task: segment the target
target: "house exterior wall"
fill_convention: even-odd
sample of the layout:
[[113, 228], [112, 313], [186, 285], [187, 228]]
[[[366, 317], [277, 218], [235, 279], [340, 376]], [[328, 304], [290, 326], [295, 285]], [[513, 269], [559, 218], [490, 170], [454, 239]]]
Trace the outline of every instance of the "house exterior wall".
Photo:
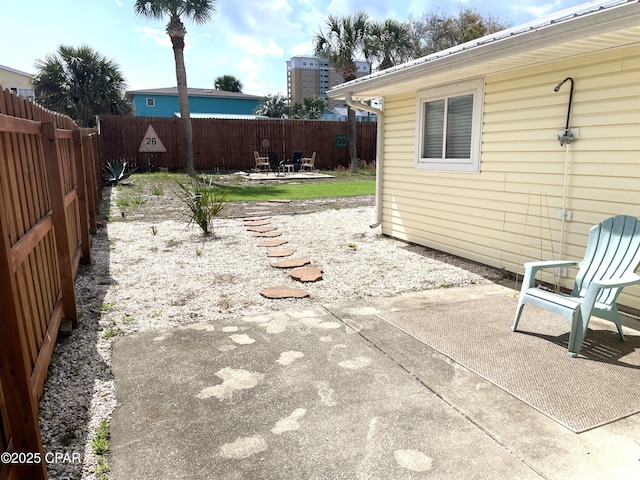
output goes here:
[[[640, 94], [637, 81], [640, 76], [640, 45], [558, 62], [539, 65], [485, 78], [480, 173], [454, 173], [416, 170], [414, 166], [416, 95], [412, 94], [385, 98], [385, 115], [382, 187], [383, 234], [441, 250], [509, 271], [521, 273], [524, 261], [564, 258], [581, 260], [590, 226], [616, 213], [640, 217]], [[569, 75], [575, 81], [570, 127], [579, 129], [579, 138], [566, 149], [556, 140], [557, 132], [565, 127], [570, 84], [566, 82], [556, 94], [552, 88]], [[564, 225], [564, 247], [560, 253], [561, 222], [556, 215], [562, 207], [565, 156], [568, 160], [566, 207], [573, 215]], [[624, 290], [618, 303], [640, 309], [640, 288], [636, 286]], [[571, 286], [575, 271], [569, 271], [569, 279], [563, 279], [563, 286]]]
[[[189, 107], [191, 113], [212, 113], [235, 114], [249, 115], [253, 114], [259, 103], [259, 99], [225, 98], [207, 97], [189, 96]], [[131, 96], [135, 116], [166, 117], [173, 117], [175, 113], [180, 111], [179, 104], [177, 96], [150, 94], [135, 94]], [[147, 98], [153, 98], [155, 102], [155, 106], [151, 107], [147, 105]]]
[[33, 77], [29, 74], [0, 66], [0, 85], [4, 89], [8, 89], [28, 98], [35, 98], [35, 96], [31, 81]]

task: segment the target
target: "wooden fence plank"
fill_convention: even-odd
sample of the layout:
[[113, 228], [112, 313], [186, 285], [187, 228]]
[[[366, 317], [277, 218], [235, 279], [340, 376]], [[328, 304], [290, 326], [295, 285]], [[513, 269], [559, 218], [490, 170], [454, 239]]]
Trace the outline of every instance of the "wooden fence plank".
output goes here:
[[[18, 313], [18, 291], [13, 272], [9, 238], [5, 229], [6, 221], [2, 213], [7, 211], [4, 198], [0, 194], [0, 280], [5, 289], [0, 297], [0, 310], [3, 331], [0, 337], [0, 381], [2, 385], [3, 399], [11, 441], [11, 449], [16, 452], [24, 452], [37, 453], [44, 457], [38, 421], [37, 402], [31, 391], [31, 363], [27, 357], [26, 337]], [[6, 470], [9, 475], [14, 474], [18, 478], [46, 479], [47, 475], [45, 461], [38, 463], [13, 465]]]
[[[95, 228], [96, 211], [101, 197], [101, 184], [97, 136], [91, 131], [80, 130], [70, 118], [45, 110], [27, 99], [13, 94], [0, 86], [0, 283], [4, 287], [0, 299], [0, 313], [3, 330], [0, 341], [0, 451], [43, 453], [37, 415], [38, 399], [42, 392], [62, 317], [78, 322], [73, 279], [81, 256], [86, 253], [90, 243], [89, 222]], [[42, 462], [23, 466], [0, 464], [0, 479], [46, 478], [46, 464]], [[84, 137], [90, 138], [85, 149], [83, 142]]]
[[56, 129], [52, 122], [42, 122], [42, 141], [47, 175], [50, 181], [50, 189], [54, 228], [56, 240], [57, 251], [63, 299], [63, 310], [65, 318], [75, 325], [77, 324], [77, 310], [74, 287], [74, 280], [72, 262], [72, 253], [69, 249], [69, 235], [66, 220], [62, 179], [63, 175], [57, 156]]
[[[294, 151], [302, 151], [305, 156], [309, 156], [316, 150], [316, 167], [329, 170], [338, 166], [349, 167], [348, 149], [338, 145], [335, 137], [346, 134], [346, 122], [332, 121], [273, 119], [242, 120], [232, 119], [193, 119], [194, 166], [196, 170], [205, 171], [223, 170], [228, 171], [247, 170], [255, 166], [253, 152], [257, 150], [263, 157], [270, 151], [277, 152], [280, 159], [291, 159]], [[142, 171], [164, 168], [171, 170], [184, 169], [185, 165], [179, 119], [171, 118], [116, 116], [101, 116], [99, 121], [101, 161], [124, 159]], [[375, 160], [377, 123], [373, 122], [358, 122], [358, 157], [368, 161]], [[142, 153], [138, 151], [149, 124], [153, 127], [166, 149], [166, 153]]]
[[81, 132], [77, 130], [73, 132], [73, 140], [76, 175], [77, 192], [79, 212], [81, 251], [81, 262], [85, 264], [90, 263], [90, 242], [89, 229], [87, 189], [87, 178], [85, 172], [85, 167], [83, 153], [83, 142]]

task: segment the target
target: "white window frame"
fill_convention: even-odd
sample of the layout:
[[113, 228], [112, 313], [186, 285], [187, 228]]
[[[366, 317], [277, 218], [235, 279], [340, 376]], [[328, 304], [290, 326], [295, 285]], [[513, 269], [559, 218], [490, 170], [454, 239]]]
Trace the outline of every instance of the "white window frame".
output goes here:
[[147, 97], [146, 100], [146, 107], [155, 107], [155, 98], [151, 97]]
[[[417, 93], [416, 108], [416, 123], [415, 168], [420, 170], [479, 173], [480, 169], [481, 131], [483, 111], [484, 83], [483, 79], [475, 79], [470, 81], [423, 90]], [[424, 127], [424, 109], [425, 103], [440, 100], [445, 100], [452, 97], [463, 96], [463, 95], [473, 94], [472, 130], [471, 134], [470, 157], [461, 159], [444, 158], [445, 153], [443, 148], [442, 158], [422, 158]], [[445, 128], [446, 129], [446, 115], [445, 117]], [[446, 130], [442, 134], [446, 136]]]

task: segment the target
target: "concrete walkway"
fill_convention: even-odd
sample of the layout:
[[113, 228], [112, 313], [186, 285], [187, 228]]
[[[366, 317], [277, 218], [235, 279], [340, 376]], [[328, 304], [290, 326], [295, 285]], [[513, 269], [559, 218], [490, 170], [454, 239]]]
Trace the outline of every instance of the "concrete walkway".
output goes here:
[[111, 479], [463, 479], [640, 479], [640, 418], [639, 414], [581, 434], [574, 434], [537, 411], [380, 319], [376, 313], [401, 308], [413, 308], [492, 295], [513, 295], [509, 289], [496, 285], [457, 289], [434, 290], [393, 298], [375, 298], [358, 303], [318, 306], [308, 311], [289, 311], [164, 331], [139, 333], [116, 340], [112, 360], [119, 402], [111, 423]]

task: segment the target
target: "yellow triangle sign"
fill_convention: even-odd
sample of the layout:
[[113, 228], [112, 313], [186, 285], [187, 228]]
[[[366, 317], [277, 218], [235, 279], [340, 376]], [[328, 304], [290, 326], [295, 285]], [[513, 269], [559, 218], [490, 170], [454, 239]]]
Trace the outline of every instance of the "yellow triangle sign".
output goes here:
[[153, 153], [160, 152], [166, 152], [166, 149], [161, 141], [158, 136], [151, 124], [150, 124], [143, 138], [139, 148], [139, 152], [149, 152]]

